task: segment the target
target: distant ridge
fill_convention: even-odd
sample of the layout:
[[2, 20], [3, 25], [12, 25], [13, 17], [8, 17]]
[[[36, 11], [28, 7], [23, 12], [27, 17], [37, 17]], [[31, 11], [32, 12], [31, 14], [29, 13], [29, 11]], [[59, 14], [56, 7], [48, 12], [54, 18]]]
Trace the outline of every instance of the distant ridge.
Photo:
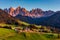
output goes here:
[[19, 5], [17, 8], [10, 7], [9, 9], [5, 8], [7, 9], [4, 9], [4, 11], [8, 12], [10, 15], [14, 17], [18, 15], [27, 16], [34, 18], [44, 17], [49, 16], [55, 13], [54, 12], [54, 11], [49, 10], [47, 11], [43, 11], [43, 10], [38, 8], [34, 9], [33, 9], [30, 11], [26, 10], [25, 8], [21, 8]]

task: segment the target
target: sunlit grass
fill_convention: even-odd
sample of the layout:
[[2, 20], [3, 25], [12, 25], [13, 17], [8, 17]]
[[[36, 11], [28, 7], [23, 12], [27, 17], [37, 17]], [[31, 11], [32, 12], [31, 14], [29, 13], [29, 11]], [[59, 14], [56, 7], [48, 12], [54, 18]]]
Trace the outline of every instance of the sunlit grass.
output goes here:
[[25, 32], [17, 33], [15, 31], [10, 29], [0, 28], [0, 40], [60, 40], [56, 37], [58, 37], [58, 34], [54, 34], [50, 33], [51, 34], [47, 33], [43, 34], [37, 33], [32, 32], [34, 33]]
[[18, 20], [16, 21], [20, 24], [29, 25], [31, 24]]

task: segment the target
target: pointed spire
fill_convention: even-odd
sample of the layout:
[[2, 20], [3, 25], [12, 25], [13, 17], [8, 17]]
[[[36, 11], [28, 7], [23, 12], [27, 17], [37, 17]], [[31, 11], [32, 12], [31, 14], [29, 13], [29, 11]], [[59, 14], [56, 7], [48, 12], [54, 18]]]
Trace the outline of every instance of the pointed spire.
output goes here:
[[9, 10], [14, 10], [16, 8], [10, 7]]
[[18, 8], [21, 8], [19, 5]]
[[19, 6], [15, 9], [20, 9], [22, 7]]

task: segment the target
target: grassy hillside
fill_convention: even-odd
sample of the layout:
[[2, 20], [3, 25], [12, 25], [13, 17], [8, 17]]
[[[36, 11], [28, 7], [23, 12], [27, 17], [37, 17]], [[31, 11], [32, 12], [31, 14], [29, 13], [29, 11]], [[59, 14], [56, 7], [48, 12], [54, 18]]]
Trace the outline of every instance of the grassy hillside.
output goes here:
[[18, 34], [19, 33], [17, 33], [13, 30], [2, 28], [0, 28], [0, 40], [57, 40], [57, 36], [58, 38], [57, 34], [50, 34], [46, 33], [46, 34], [34, 33], [23, 32]]

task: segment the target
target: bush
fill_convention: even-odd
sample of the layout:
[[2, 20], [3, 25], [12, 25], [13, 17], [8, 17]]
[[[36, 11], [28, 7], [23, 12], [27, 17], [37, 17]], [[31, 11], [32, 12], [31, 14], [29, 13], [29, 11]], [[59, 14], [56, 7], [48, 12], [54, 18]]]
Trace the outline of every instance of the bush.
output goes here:
[[2, 28], [12, 29], [11, 26], [5, 26]]

